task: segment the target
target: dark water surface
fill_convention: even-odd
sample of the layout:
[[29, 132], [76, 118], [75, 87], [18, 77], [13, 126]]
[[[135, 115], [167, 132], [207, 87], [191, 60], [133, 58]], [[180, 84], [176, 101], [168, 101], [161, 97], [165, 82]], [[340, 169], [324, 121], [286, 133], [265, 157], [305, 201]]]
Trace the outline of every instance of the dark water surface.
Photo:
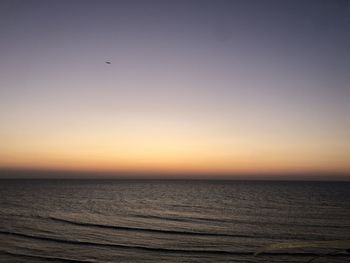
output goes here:
[[[255, 259], [251, 256], [256, 250], [270, 243], [312, 240], [321, 240], [350, 239], [350, 183], [338, 182], [317, 182], [209, 181], [129, 181], [107, 180], [0, 180], [0, 262], [206, 262], [306, 262], [322, 251], [308, 250], [297, 250], [265, 254]], [[312, 262], [350, 262], [350, 257], [346, 255], [318, 259]]]

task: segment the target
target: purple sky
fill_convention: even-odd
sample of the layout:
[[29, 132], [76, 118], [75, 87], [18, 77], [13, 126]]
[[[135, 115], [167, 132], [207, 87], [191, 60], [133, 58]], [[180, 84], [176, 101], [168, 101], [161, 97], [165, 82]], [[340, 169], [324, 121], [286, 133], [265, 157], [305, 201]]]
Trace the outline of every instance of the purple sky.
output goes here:
[[179, 1], [127, 1], [1, 0], [0, 6], [0, 167], [89, 169], [124, 170], [138, 170], [227, 172], [288, 171], [323, 171], [350, 172], [350, 2], [345, 0], [313, 1], [248, 1]]

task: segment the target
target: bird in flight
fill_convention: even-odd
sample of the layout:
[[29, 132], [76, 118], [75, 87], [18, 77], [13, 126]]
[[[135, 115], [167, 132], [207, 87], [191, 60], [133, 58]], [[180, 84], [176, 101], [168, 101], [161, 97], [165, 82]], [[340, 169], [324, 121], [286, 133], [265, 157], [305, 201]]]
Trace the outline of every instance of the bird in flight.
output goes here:
[[111, 62], [109, 61], [104, 62], [107, 64], [111, 64]]

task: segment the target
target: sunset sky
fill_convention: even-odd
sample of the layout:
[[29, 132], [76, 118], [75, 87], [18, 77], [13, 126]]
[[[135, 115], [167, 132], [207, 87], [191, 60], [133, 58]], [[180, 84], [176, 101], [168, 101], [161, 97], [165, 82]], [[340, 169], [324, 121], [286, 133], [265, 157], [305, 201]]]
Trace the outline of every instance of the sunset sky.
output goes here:
[[28, 169], [90, 171], [118, 171], [168, 174], [179, 173], [213, 174], [262, 174], [309, 173], [350, 174], [350, 1], [342, 0], [289, 1], [245, 0], [240, 1], [142, 0], [98, 0], [94, 1], [64, 0], [0, 0], [0, 169]]

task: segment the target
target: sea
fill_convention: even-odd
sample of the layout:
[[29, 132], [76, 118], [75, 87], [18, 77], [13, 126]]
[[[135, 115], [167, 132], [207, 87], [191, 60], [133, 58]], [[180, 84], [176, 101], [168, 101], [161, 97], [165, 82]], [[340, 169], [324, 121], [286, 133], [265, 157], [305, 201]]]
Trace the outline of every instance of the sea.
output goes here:
[[99, 262], [103, 263], [122, 262], [309, 262], [350, 262], [349, 252], [339, 250], [314, 248], [292, 249], [272, 251], [253, 256], [254, 253], [272, 244], [281, 243], [338, 240], [350, 240], [350, 182], [236, 181], [192, 180], [99, 180], [91, 179], [81, 180], [45, 179], [2, 180], [0, 182], [0, 262], [11, 263], [23, 262], [27, 263], [38, 262]]

